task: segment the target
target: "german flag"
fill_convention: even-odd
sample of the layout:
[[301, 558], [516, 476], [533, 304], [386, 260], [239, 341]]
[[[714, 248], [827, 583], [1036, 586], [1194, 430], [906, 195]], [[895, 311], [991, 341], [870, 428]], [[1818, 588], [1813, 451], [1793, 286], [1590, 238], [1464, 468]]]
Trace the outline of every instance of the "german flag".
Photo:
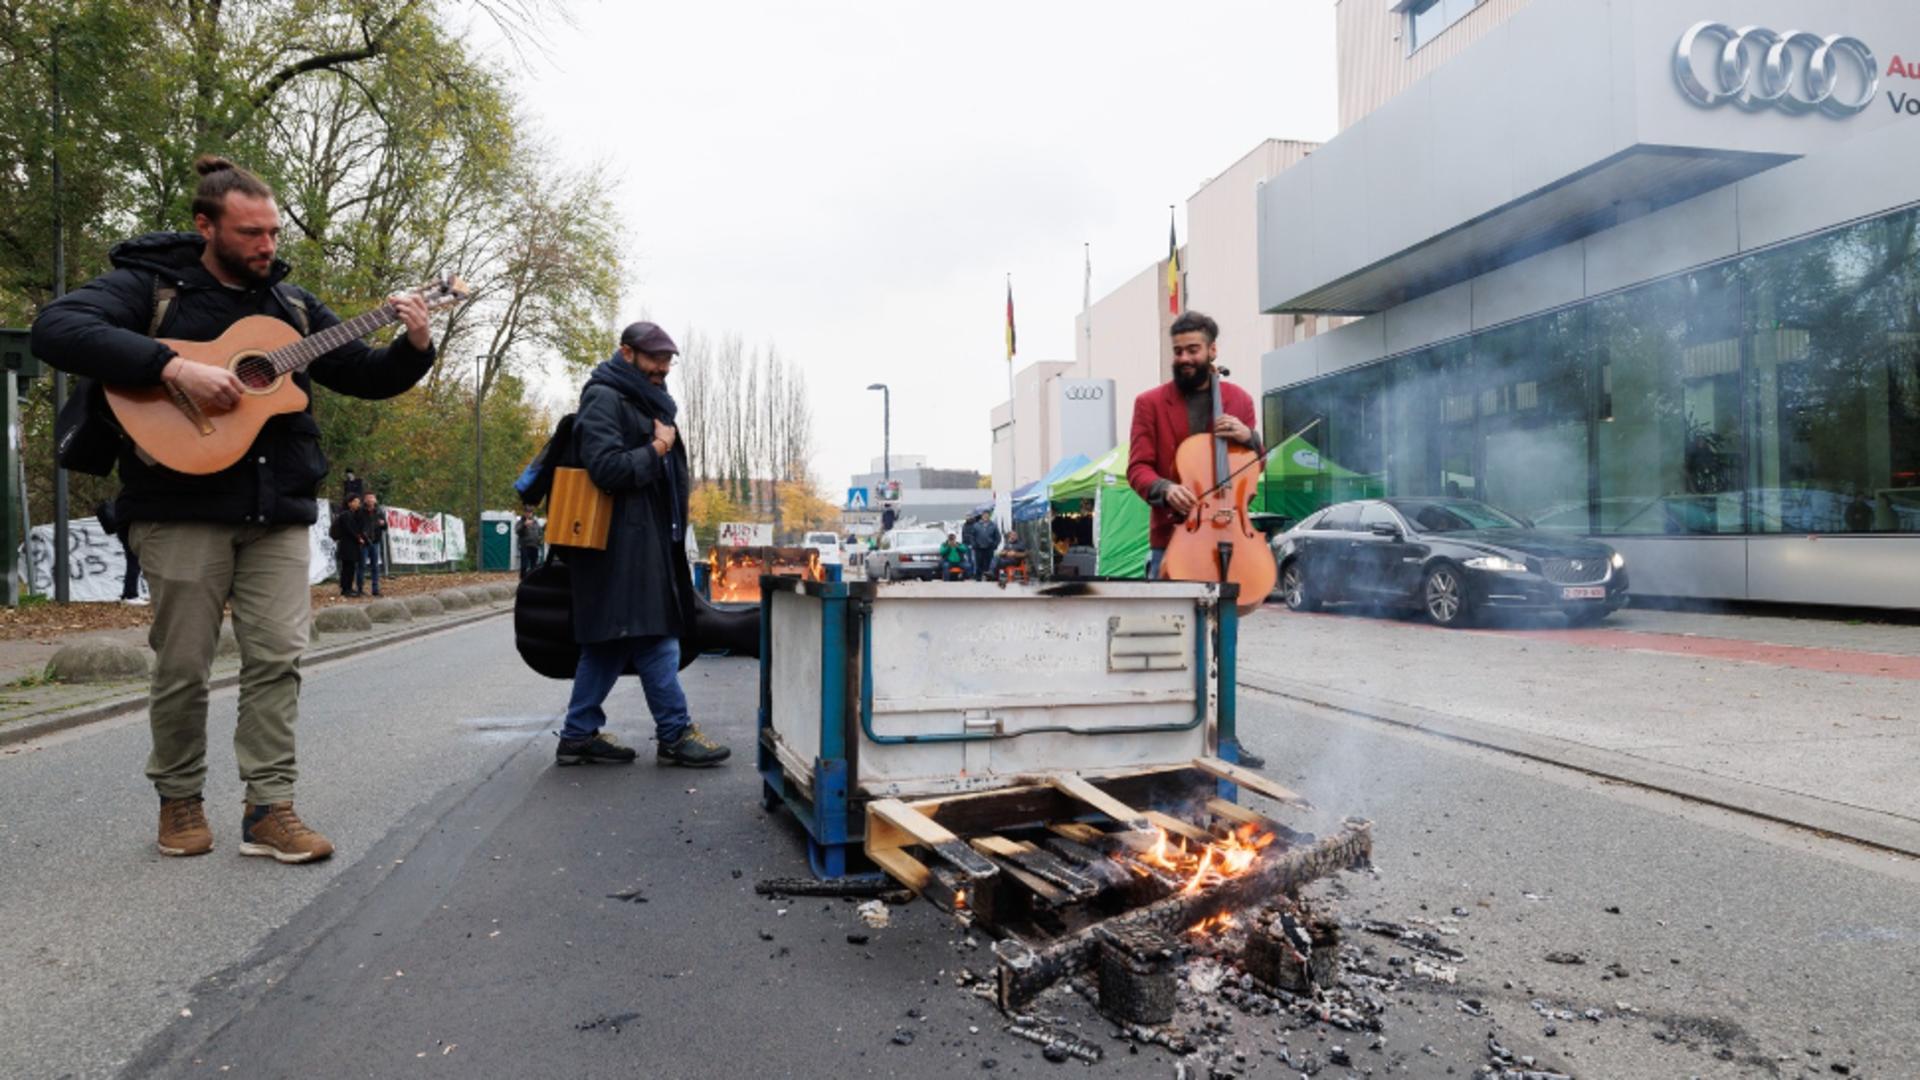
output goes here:
[[1167, 259], [1167, 276], [1166, 283], [1170, 314], [1177, 315], [1181, 312], [1181, 269], [1179, 260], [1177, 234], [1172, 209], [1170, 209], [1169, 253]]
[[1006, 353], [1009, 364], [1013, 361], [1016, 353], [1016, 338], [1014, 304], [1009, 276], [1007, 287], [1005, 338]]

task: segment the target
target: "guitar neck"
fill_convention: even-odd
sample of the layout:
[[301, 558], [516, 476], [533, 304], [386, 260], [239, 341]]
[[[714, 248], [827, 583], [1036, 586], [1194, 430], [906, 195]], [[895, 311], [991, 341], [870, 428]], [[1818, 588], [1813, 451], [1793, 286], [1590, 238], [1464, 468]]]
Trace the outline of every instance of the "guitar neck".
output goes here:
[[314, 360], [348, 343], [359, 339], [398, 320], [398, 314], [390, 301], [379, 307], [268, 354], [266, 358], [271, 362], [277, 375], [304, 369]]

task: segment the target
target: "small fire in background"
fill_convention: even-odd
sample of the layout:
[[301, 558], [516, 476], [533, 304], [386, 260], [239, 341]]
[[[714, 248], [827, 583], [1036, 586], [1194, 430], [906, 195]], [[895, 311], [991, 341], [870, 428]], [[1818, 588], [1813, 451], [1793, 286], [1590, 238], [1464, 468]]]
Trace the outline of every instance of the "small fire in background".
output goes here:
[[759, 579], [763, 573], [815, 581], [826, 580], [823, 566], [817, 549], [786, 547], [715, 547], [710, 550], [708, 561], [709, 598], [715, 602], [736, 603], [757, 603], [761, 599]]

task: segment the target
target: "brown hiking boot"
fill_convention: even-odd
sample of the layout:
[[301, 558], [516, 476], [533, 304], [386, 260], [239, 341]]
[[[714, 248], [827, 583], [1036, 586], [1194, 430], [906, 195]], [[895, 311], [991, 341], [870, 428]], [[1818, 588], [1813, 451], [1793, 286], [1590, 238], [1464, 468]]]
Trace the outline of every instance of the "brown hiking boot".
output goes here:
[[303, 823], [290, 802], [267, 805], [246, 805], [243, 821], [243, 840], [239, 851], [244, 855], [269, 856], [282, 863], [302, 863], [326, 859], [333, 854], [334, 848], [329, 840]]
[[213, 835], [205, 815], [202, 798], [197, 796], [171, 799], [162, 796], [157, 845], [160, 854], [170, 856], [193, 856], [208, 853], [213, 848]]

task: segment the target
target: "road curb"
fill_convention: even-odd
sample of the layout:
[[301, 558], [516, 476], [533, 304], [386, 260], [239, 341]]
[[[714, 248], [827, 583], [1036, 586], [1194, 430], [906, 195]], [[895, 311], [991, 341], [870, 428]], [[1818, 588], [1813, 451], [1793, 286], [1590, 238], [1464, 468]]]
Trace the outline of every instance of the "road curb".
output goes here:
[[[150, 695], [145, 690], [37, 719], [21, 721], [0, 726], [0, 746], [12, 745], [134, 712], [146, 707]], [[439, 621], [429, 625], [411, 626], [386, 634], [306, 652], [301, 658], [302, 667], [342, 659], [446, 630], [457, 628], [511, 612], [513, 607], [507, 606]], [[238, 685], [238, 671], [209, 679], [209, 691], [218, 690]]]
[[1269, 693], [1288, 700], [1431, 735], [1663, 793], [1737, 813], [1835, 837], [1909, 857], [1920, 858], [1920, 820], [1676, 766], [1610, 750], [1409, 705], [1353, 694], [1277, 675], [1255, 672], [1238, 680], [1241, 687]]

